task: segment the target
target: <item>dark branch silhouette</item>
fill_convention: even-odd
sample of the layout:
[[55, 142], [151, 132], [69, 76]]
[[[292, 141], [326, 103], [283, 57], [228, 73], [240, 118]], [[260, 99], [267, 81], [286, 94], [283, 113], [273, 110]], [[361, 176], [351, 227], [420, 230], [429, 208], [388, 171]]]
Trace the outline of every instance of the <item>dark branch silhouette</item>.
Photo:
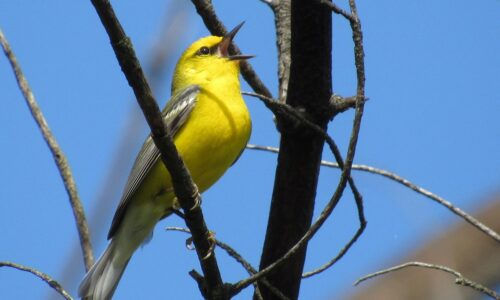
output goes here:
[[174, 191], [184, 212], [184, 219], [192, 234], [200, 264], [204, 274], [205, 292], [209, 295], [220, 295], [220, 299], [224, 299], [225, 290], [214, 252], [207, 256], [212, 246], [208, 229], [205, 223], [200, 205], [201, 197], [196, 186], [193, 181], [173, 142], [172, 138], [163, 122], [160, 111], [145, 77], [130, 40], [126, 35], [115, 14], [109, 2], [102, 0], [91, 0], [110, 39], [111, 44], [120, 65], [133, 91], [151, 129], [153, 139], [156, 146], [160, 150], [162, 160], [171, 175]]

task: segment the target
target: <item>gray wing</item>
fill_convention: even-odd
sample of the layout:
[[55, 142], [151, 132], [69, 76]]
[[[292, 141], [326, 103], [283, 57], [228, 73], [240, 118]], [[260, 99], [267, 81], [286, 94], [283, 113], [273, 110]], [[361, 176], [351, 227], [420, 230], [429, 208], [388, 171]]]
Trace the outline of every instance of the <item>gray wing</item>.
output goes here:
[[[125, 214], [128, 203], [151, 169], [160, 157], [159, 151], [156, 147], [150, 134], [142, 147], [135, 161], [131, 172], [128, 179], [119, 205], [116, 211], [108, 234], [108, 239], [112, 238], [116, 232]], [[162, 116], [170, 133], [174, 137], [179, 130], [185, 123], [195, 105], [200, 88], [195, 85], [191, 85], [176, 94], [171, 98], [162, 112]]]

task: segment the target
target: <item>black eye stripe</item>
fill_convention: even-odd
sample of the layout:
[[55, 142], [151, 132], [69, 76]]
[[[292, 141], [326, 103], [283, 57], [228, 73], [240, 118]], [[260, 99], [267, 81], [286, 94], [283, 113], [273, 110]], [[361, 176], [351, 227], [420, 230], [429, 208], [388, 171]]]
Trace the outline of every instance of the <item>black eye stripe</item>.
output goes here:
[[197, 52], [198, 55], [203, 55], [201, 56], [209, 55], [211, 52], [210, 48], [209, 48], [205, 46], [204, 46], [200, 48]]

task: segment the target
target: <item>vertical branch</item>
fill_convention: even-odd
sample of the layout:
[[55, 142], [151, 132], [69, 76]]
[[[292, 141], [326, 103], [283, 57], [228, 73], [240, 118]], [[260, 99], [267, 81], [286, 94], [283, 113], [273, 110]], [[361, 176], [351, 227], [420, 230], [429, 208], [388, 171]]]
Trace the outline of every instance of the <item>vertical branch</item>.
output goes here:
[[36, 122], [41, 132], [43, 137], [51, 152], [60, 174], [63, 180], [66, 191], [69, 197], [70, 203], [76, 223], [86, 269], [88, 271], [93, 264], [94, 259], [90, 240], [90, 236], [88, 226], [83, 208], [77, 190], [76, 184], [74, 180], [70, 166], [64, 154], [51, 131], [40, 108], [18, 63], [16, 58], [9, 45], [2, 31], [0, 29], [0, 42], [13, 70], [18, 84], [32, 115]]
[[[361, 27], [361, 23], [358, 15], [355, 0], [349, 0], [349, 6], [350, 4], [352, 18], [349, 19], [353, 34], [355, 61], [356, 70], [357, 78], [357, 90], [356, 113], [362, 115], [362, 111], [359, 110], [360, 106], [362, 109], [365, 99], [365, 75], [364, 56], [363, 35]], [[361, 120], [361, 117], [357, 118]]]
[[[268, 226], [259, 269], [264, 269], [282, 256], [304, 236], [311, 224], [322, 152], [324, 141], [322, 137], [305, 129], [297, 130], [293, 125], [282, 118], [278, 118], [281, 131], [280, 151], [279, 155]], [[291, 6], [291, 63], [288, 89], [287, 104], [305, 111], [314, 123], [325, 130], [328, 119], [322, 116], [319, 108], [327, 106], [331, 93], [331, 13], [313, 1], [292, 1]], [[267, 278], [272, 285], [285, 292], [290, 299], [297, 299], [299, 291], [307, 245], [298, 250], [288, 261], [275, 269]], [[273, 299], [273, 295], [264, 285], [259, 285], [264, 299]]]
[[287, 96], [290, 72], [291, 56], [290, 58], [291, 42], [291, 0], [281, 0], [272, 7], [275, 15], [276, 34], [278, 53], [278, 69], [279, 89], [278, 98], [281, 103], [285, 102]]
[[361, 23], [358, 15], [355, 0], [349, 0], [352, 18], [349, 19], [354, 43], [354, 54], [357, 79], [357, 87], [355, 111], [352, 130], [345, 162], [345, 166], [342, 171], [348, 176], [350, 175], [360, 130], [362, 117], [364, 112], [365, 96], [365, 71], [364, 58], [363, 35], [361, 27]]

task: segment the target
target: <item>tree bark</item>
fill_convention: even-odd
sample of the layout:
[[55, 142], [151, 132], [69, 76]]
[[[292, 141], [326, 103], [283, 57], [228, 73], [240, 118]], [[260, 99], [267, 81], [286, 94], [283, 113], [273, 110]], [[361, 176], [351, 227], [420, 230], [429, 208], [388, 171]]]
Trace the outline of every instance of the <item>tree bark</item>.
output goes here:
[[[296, 124], [278, 119], [278, 123], [281, 133], [280, 149], [267, 231], [259, 269], [265, 268], [288, 251], [304, 234], [311, 225], [321, 158], [324, 142], [321, 137], [306, 129], [297, 128]], [[325, 129], [328, 122], [322, 108], [327, 107], [331, 92], [331, 12], [315, 1], [293, 0], [291, 4], [291, 55], [290, 76], [286, 103], [302, 111], [309, 119]], [[298, 298], [306, 251], [304, 247], [266, 278], [272, 285], [280, 290], [291, 299]], [[275, 295], [263, 285], [258, 285], [264, 299], [276, 299]]]

